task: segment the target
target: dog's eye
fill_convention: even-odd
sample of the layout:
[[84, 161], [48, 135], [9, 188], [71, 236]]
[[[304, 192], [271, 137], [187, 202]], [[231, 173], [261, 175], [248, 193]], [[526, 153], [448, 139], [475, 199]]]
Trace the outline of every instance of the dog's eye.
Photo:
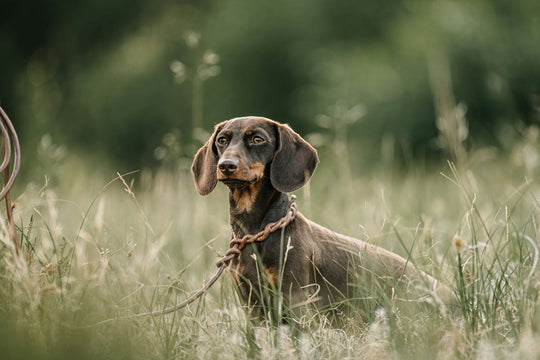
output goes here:
[[265, 140], [260, 136], [253, 136], [252, 140], [253, 144], [260, 144], [264, 142]]
[[222, 146], [227, 144], [228, 143], [228, 139], [226, 137], [222, 136], [220, 137], [215, 141], [220, 145], [222, 145]]

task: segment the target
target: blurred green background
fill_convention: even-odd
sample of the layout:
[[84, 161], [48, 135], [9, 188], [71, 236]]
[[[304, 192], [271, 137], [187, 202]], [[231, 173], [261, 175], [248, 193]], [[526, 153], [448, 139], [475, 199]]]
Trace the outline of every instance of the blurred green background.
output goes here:
[[[229, 281], [223, 281], [191, 310], [149, 320], [114, 322], [96, 329], [96, 321], [157, 309], [184, 299], [207, 278], [230, 238], [224, 185], [203, 200], [196, 193], [188, 170], [193, 154], [212, 130], [213, 124], [240, 115], [262, 115], [290, 125], [319, 149], [322, 165], [297, 200], [301, 212], [324, 226], [374, 243], [408, 257], [460, 294], [466, 320], [456, 322], [451, 313], [411, 319], [401, 314], [385, 326], [378, 319], [374, 327], [355, 321], [351, 330], [311, 329], [287, 347], [283, 332], [264, 331], [256, 338], [265, 350], [260, 358], [343, 358], [380, 354], [379, 358], [525, 358], [539, 355], [538, 249], [540, 206], [540, 0], [395, 0], [391, 1], [297, 0], [202, 0], [198, 1], [150, 0], [1, 0], [0, 9], [0, 103], [15, 124], [23, 146], [23, 171], [12, 196], [25, 262], [17, 261], [4, 227], [0, 226], [0, 358], [115, 358], [248, 358], [252, 345], [250, 324]], [[470, 244], [459, 256], [452, 245], [456, 235]], [[462, 255], [467, 282], [458, 282]], [[114, 174], [125, 173], [121, 182]]]
[[247, 1], [243, 0], [161, 1], [142, 0], [30, 1], [2, 0], [0, 28], [0, 102], [17, 127], [26, 155], [23, 166], [31, 168], [38, 147], [49, 149], [51, 143], [63, 144], [52, 157], [68, 153], [94, 157], [121, 170], [152, 166], [178, 156], [190, 157], [208, 133], [216, 122], [242, 115], [260, 115], [288, 123], [322, 150], [334, 135], [364, 154], [353, 158], [351, 162], [376, 163], [389, 151], [398, 159], [438, 159], [441, 154], [436, 119], [452, 109], [460, 109], [471, 134], [461, 134], [463, 142], [504, 148], [512, 134], [540, 121], [540, 2], [536, 0], [446, 1], [401, 0], [387, 1], [301, 0]]

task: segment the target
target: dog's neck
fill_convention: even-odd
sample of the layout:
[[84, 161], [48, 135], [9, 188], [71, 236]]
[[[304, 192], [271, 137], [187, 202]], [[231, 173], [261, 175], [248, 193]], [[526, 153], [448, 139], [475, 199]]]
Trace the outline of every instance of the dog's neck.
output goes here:
[[[277, 221], [282, 217], [286, 215], [289, 202], [287, 194], [280, 192], [273, 187], [269, 179], [265, 176], [257, 186], [253, 185], [251, 188], [239, 189], [230, 189], [229, 199], [230, 205], [230, 222], [233, 232], [237, 237], [241, 237], [247, 234], [254, 234], [262, 230], [268, 223]], [[237, 200], [240, 198], [244, 199], [251, 196], [252, 200], [248, 205]], [[250, 192], [248, 193], [240, 193], [242, 192]], [[253, 194], [254, 190], [257, 193]]]

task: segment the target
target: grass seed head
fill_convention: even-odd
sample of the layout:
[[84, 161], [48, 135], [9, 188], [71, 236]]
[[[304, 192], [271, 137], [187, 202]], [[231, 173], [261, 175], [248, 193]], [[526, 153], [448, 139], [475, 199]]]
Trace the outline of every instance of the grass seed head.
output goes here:
[[466, 244], [462, 237], [456, 234], [453, 239], [453, 245], [457, 252], [460, 253], [463, 251], [466, 245]]

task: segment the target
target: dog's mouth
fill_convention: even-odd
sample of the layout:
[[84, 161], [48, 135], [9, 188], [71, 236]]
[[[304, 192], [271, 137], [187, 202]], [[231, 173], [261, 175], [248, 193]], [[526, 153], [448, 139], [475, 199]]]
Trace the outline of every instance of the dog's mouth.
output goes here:
[[233, 178], [227, 178], [219, 179], [219, 181], [223, 183], [227, 186], [232, 189], [240, 189], [246, 187], [255, 183], [259, 180], [258, 176], [255, 176], [254, 178], [250, 180], [246, 180]]

